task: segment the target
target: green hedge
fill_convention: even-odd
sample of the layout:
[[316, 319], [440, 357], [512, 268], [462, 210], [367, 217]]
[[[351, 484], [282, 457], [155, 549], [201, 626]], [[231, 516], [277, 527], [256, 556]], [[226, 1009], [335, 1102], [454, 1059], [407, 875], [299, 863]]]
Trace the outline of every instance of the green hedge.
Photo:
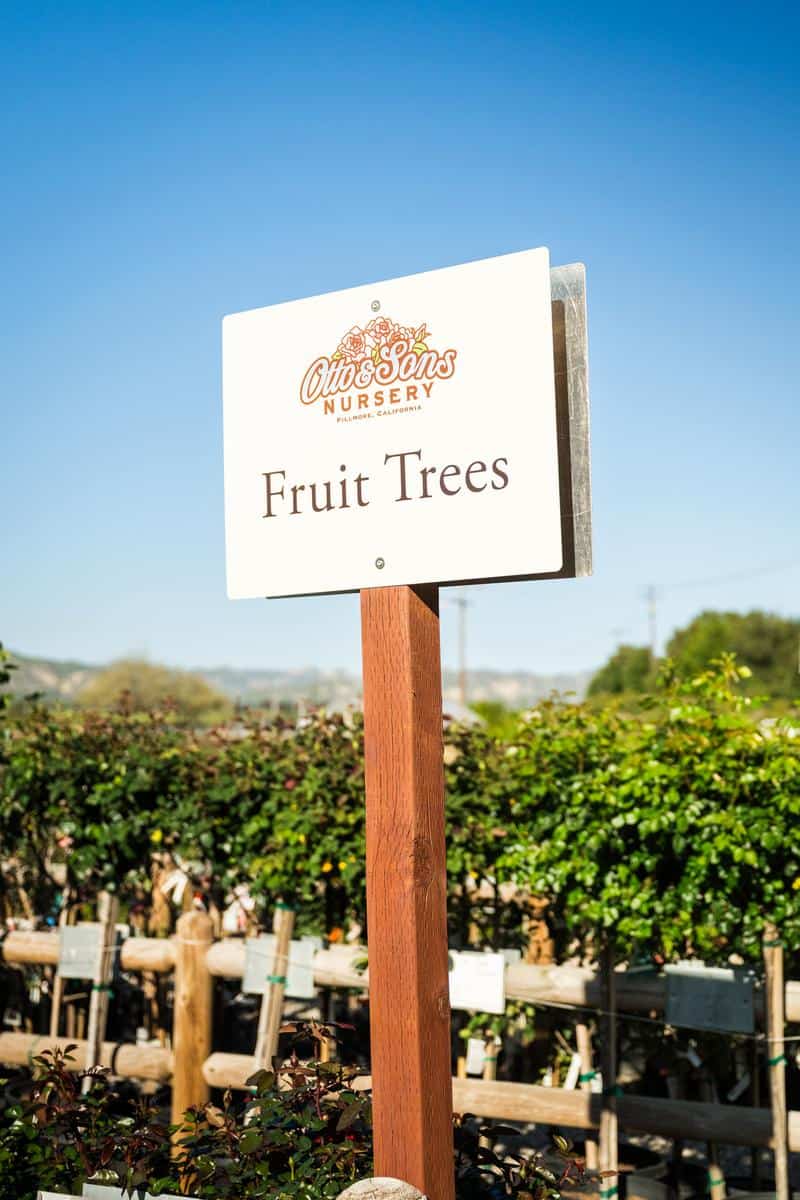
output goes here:
[[[605, 935], [615, 940], [620, 957], [648, 953], [725, 961], [732, 952], [754, 960], [764, 920], [776, 921], [791, 952], [800, 949], [800, 739], [781, 723], [765, 728], [753, 720], [737, 686], [744, 672], [729, 659], [690, 681], [668, 678], [640, 712], [548, 701], [519, 719], [503, 738], [452, 724], [445, 733], [451, 935], [458, 941], [476, 918], [486, 943], [524, 944], [523, 903], [490, 914], [470, 905], [469, 890], [479, 878], [518, 883], [524, 894], [549, 897], [560, 955], [579, 945], [587, 952]], [[268, 907], [280, 896], [297, 899], [303, 930], [326, 932], [333, 921], [364, 923], [363, 733], [361, 723], [319, 713], [297, 729], [284, 723], [195, 734], [173, 724], [169, 715], [90, 714], [34, 708], [0, 713], [0, 858], [16, 860], [38, 911], [45, 912], [55, 901], [54, 859], [65, 860], [71, 884], [89, 898], [102, 886], [119, 887], [125, 898], [147, 883], [152, 853], [169, 849], [213, 880], [221, 892], [243, 882]]]

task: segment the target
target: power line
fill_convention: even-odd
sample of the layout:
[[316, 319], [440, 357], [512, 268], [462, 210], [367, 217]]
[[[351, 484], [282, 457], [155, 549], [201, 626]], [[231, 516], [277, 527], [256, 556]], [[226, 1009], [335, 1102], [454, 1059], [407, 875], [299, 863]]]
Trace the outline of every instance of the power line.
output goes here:
[[661, 590], [674, 590], [680, 588], [687, 588], [731, 582], [799, 568], [800, 559], [779, 564], [774, 564], [757, 568], [753, 568], [717, 576], [682, 581], [659, 586]]

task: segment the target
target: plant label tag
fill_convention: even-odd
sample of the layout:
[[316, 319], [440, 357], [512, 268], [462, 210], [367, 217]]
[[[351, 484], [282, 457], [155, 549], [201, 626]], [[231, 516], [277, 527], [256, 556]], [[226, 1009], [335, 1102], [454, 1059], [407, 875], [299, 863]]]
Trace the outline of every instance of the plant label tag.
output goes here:
[[573, 1053], [567, 1073], [563, 1085], [565, 1089], [574, 1090], [578, 1085], [582, 1062], [581, 1055], [577, 1053]]
[[508, 966], [521, 962], [521, 950], [517, 948], [501, 948], [500, 952], [503, 956], [505, 964]]
[[[263, 994], [269, 989], [269, 976], [272, 972], [276, 945], [275, 934], [265, 934], [255, 938], [247, 938], [245, 944], [245, 971], [241, 990], [246, 993]], [[315, 945], [313, 941], [292, 940], [290, 944], [288, 969], [285, 993], [287, 997], [302, 999], [313, 999], [316, 993], [314, 983], [314, 963]]]
[[754, 991], [752, 974], [742, 968], [713, 968], [685, 963], [666, 966], [667, 990], [665, 1008], [665, 1022], [676, 1027], [734, 1033], [754, 1033]]
[[59, 928], [59, 949], [58, 974], [63, 978], [89, 980], [96, 980], [99, 969], [101, 954], [102, 925], [97, 922], [88, 922], [73, 926], [66, 925]]
[[[584, 385], [579, 418], [571, 402], [557, 412], [553, 310], [556, 299], [547, 250], [540, 248], [231, 315], [223, 321], [223, 385], [227, 585], [231, 599], [341, 592], [390, 585], [498, 580], [589, 573], [589, 560], [579, 567], [570, 561], [573, 517], [588, 515], [588, 412]], [[581, 329], [567, 339], [571, 354], [580, 341], [581, 364], [585, 367], [585, 316], [582, 268], [563, 268], [580, 272], [580, 298], [572, 307]], [[580, 461], [586, 488], [577, 495], [572, 469]], [[569, 449], [576, 422], [581, 444]], [[563, 378], [578, 378], [569, 361]]]
[[749, 1072], [745, 1072], [741, 1077], [731, 1088], [727, 1093], [726, 1099], [730, 1103], [735, 1103], [746, 1090], [750, 1084], [751, 1080], [751, 1076]]
[[481, 1075], [483, 1071], [485, 1052], [485, 1044], [482, 1038], [469, 1038], [467, 1043], [466, 1066], [466, 1071], [468, 1075]]
[[505, 1012], [505, 961], [502, 954], [467, 951], [450, 951], [451, 966], [449, 974], [450, 1008], [472, 1011], [500, 1014]]

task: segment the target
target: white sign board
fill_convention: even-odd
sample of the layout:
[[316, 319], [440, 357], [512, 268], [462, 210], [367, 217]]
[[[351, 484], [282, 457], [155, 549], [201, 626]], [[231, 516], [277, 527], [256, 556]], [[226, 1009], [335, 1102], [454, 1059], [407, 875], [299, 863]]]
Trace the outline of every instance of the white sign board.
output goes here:
[[226, 533], [228, 593], [233, 598], [348, 591], [375, 586], [509, 578], [559, 572], [563, 556], [549, 256], [544, 248], [227, 316], [223, 324], [223, 363]]

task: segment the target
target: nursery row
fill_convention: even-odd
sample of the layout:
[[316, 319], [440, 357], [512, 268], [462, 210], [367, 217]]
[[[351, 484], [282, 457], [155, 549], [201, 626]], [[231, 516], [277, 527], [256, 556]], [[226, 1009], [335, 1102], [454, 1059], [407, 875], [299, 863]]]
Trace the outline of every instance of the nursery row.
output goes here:
[[[743, 670], [729, 659], [691, 681], [669, 678], [638, 714], [552, 700], [521, 716], [504, 737], [450, 722], [445, 729], [450, 945], [528, 947], [533, 921], [546, 901], [556, 957], [591, 952], [601, 936], [612, 934], [619, 956], [696, 956], [726, 962], [733, 953], [757, 962], [765, 919], [780, 926], [789, 957], [800, 948], [800, 847], [795, 836], [800, 807], [800, 741], [787, 726], [754, 722], [737, 686]], [[249, 928], [266, 923], [277, 898], [291, 900], [298, 912], [299, 931], [366, 940], [362, 719], [317, 713], [298, 724], [251, 722], [199, 734], [176, 726], [167, 712], [138, 715], [61, 711], [33, 706], [0, 714], [0, 910], [4, 916], [58, 914], [65, 894], [79, 907], [105, 889], [118, 890], [122, 912], [138, 932], [169, 933], [176, 913], [196, 900], [222, 913], [234, 900]]]

